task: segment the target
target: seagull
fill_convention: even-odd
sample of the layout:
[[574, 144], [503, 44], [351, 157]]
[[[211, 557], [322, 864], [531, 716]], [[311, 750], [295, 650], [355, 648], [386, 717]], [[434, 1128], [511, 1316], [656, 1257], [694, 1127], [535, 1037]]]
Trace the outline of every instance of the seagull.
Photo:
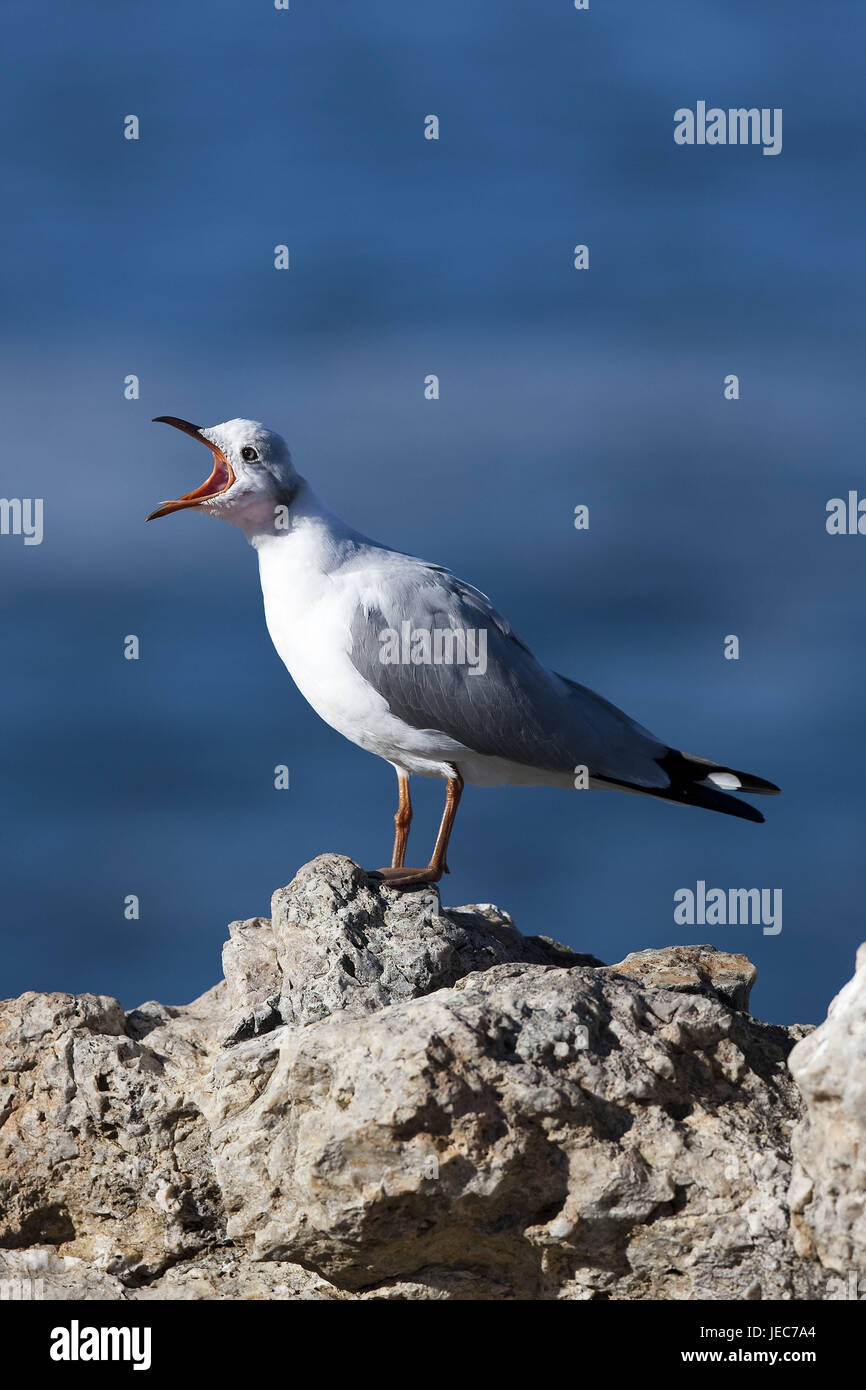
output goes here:
[[[398, 800], [391, 865], [374, 872], [377, 878], [401, 889], [437, 882], [448, 869], [446, 855], [464, 785], [545, 785], [566, 788], [618, 789], [762, 822], [762, 813], [729, 792], [776, 794], [780, 788], [763, 779], [674, 749], [595, 692], [543, 666], [482, 592], [443, 567], [391, 549], [358, 533], [330, 512], [295, 468], [284, 438], [256, 421], [238, 418], [207, 428], [168, 415], [156, 418], [206, 445], [214, 457], [211, 476], [195, 490], [161, 505], [147, 520], [190, 508], [237, 525], [257, 552], [267, 628], [278, 654], [302, 695], [326, 722], [351, 741], [391, 763], [398, 777]], [[445, 807], [432, 855], [426, 867], [406, 867], [405, 859], [412, 816], [409, 781], [413, 774], [446, 781]]]

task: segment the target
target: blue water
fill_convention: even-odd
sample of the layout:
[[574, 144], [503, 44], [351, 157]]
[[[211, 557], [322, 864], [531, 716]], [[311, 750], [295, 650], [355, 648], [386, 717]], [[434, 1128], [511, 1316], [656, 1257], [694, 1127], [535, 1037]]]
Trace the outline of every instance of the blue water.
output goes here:
[[[816, 1021], [849, 973], [864, 927], [864, 537], [826, 535], [825, 502], [866, 484], [863, 466], [863, 10], [852, 4], [599, 4], [580, 14], [565, 3], [293, 6], [46, 4], [12, 2], [5, 9], [2, 268], [3, 496], [45, 498], [44, 544], [2, 536], [3, 995], [58, 988], [182, 1002], [215, 982], [228, 920], [267, 912], [270, 893], [316, 853], [334, 849], [373, 867], [388, 860], [395, 795], [393, 771], [323, 726], [290, 684], [265, 632], [254, 557], [237, 532], [187, 512], [144, 526], [153, 505], [200, 482], [205, 451], [149, 419], [165, 412], [208, 424], [240, 414], [260, 418], [287, 436], [299, 468], [339, 513], [367, 534], [450, 566], [488, 592], [543, 661], [602, 692], [677, 746], [752, 770], [781, 784], [763, 827], [632, 797], [469, 788], [458, 816], [445, 902], [497, 901], [525, 932], [545, 932], [612, 962], [631, 950], [699, 939], [749, 954], [760, 970], [754, 1010], [777, 1021]], [[673, 111], [696, 102], [784, 108], [784, 152], [674, 146]], [[672, 895], [701, 878], [710, 886], [782, 888], [784, 928], [675, 926]], [[418, 856], [427, 851], [440, 810], [441, 787], [416, 783]], [[571, 268], [575, 243], [590, 244], [590, 271]], [[440, 115], [440, 142], [422, 140], [424, 115]], [[273, 246], [290, 245], [291, 271], [273, 270]], [[121, 138], [126, 113], [141, 118], [139, 142]], [[740, 661], [722, 659], [726, 634], [741, 637]], [[590, 505], [590, 530], [573, 530], [575, 504]], [[727, 373], [740, 375], [740, 401], [722, 399]], [[441, 377], [440, 401], [423, 400], [427, 373]], [[127, 374], [141, 377], [141, 400], [123, 400]], [[125, 635], [140, 636], [140, 660], [123, 660]], [[289, 765], [291, 789], [274, 790], [273, 768]], [[140, 920], [124, 919], [126, 895], [139, 895]]]

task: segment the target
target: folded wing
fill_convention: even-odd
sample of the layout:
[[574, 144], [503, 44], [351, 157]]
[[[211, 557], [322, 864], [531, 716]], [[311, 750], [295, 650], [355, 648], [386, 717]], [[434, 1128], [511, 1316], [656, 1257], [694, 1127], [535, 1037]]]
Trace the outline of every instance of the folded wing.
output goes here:
[[[725, 793], [732, 789], [765, 793], [779, 790], [771, 782], [675, 751], [599, 694], [543, 667], [481, 592], [440, 567], [388, 552], [392, 559], [364, 585], [365, 598], [355, 611], [351, 632], [351, 659], [358, 670], [386, 701], [392, 713], [415, 729], [438, 731], [475, 752], [548, 772], [568, 773], [583, 765], [595, 781], [760, 822], [764, 818], [752, 807]], [[428, 659], [435, 651], [433, 634], [438, 630], [460, 634], [469, 660], [382, 660], [388, 649], [383, 634], [408, 635], [410, 656], [414, 634], [429, 633]], [[456, 650], [448, 641], [441, 642], [442, 652]]]

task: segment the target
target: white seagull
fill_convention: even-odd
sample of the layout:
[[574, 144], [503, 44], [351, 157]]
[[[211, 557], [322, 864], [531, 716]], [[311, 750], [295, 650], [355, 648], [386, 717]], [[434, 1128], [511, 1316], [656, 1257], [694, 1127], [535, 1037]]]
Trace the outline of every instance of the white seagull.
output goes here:
[[[208, 446], [215, 461], [210, 478], [194, 491], [162, 505], [147, 520], [189, 507], [237, 525], [257, 551], [267, 627], [278, 654], [304, 697], [324, 720], [351, 741], [387, 760], [398, 773], [398, 805], [392, 863], [376, 874], [395, 887], [435, 883], [447, 869], [446, 855], [463, 784], [614, 788], [701, 807], [761, 823], [761, 813], [726, 792], [777, 793], [772, 782], [673, 749], [598, 694], [542, 666], [482, 593], [444, 568], [387, 548], [350, 528], [327, 509], [295, 469], [284, 439], [258, 422], [239, 418], [205, 429], [174, 417], [157, 417]], [[445, 810], [430, 862], [420, 869], [404, 866], [412, 812], [408, 785], [411, 773], [446, 780]]]

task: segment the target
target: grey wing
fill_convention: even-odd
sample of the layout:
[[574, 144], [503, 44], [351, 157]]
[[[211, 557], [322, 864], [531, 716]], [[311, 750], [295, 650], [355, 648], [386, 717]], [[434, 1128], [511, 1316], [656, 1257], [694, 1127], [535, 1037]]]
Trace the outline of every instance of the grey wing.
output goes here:
[[[357, 607], [352, 626], [350, 656], [356, 668], [386, 701], [392, 713], [416, 729], [438, 731], [478, 753], [553, 772], [568, 772], [583, 764], [595, 776], [647, 787], [665, 787], [669, 780], [656, 761], [668, 751], [667, 746], [602, 697], [542, 666], [482, 593], [444, 569], [400, 556], [394, 572], [381, 573], [370, 589], [370, 601]], [[392, 660], [396, 643], [384, 633], [403, 635], [407, 623], [409, 633], [447, 631], [462, 633], [473, 661]]]

